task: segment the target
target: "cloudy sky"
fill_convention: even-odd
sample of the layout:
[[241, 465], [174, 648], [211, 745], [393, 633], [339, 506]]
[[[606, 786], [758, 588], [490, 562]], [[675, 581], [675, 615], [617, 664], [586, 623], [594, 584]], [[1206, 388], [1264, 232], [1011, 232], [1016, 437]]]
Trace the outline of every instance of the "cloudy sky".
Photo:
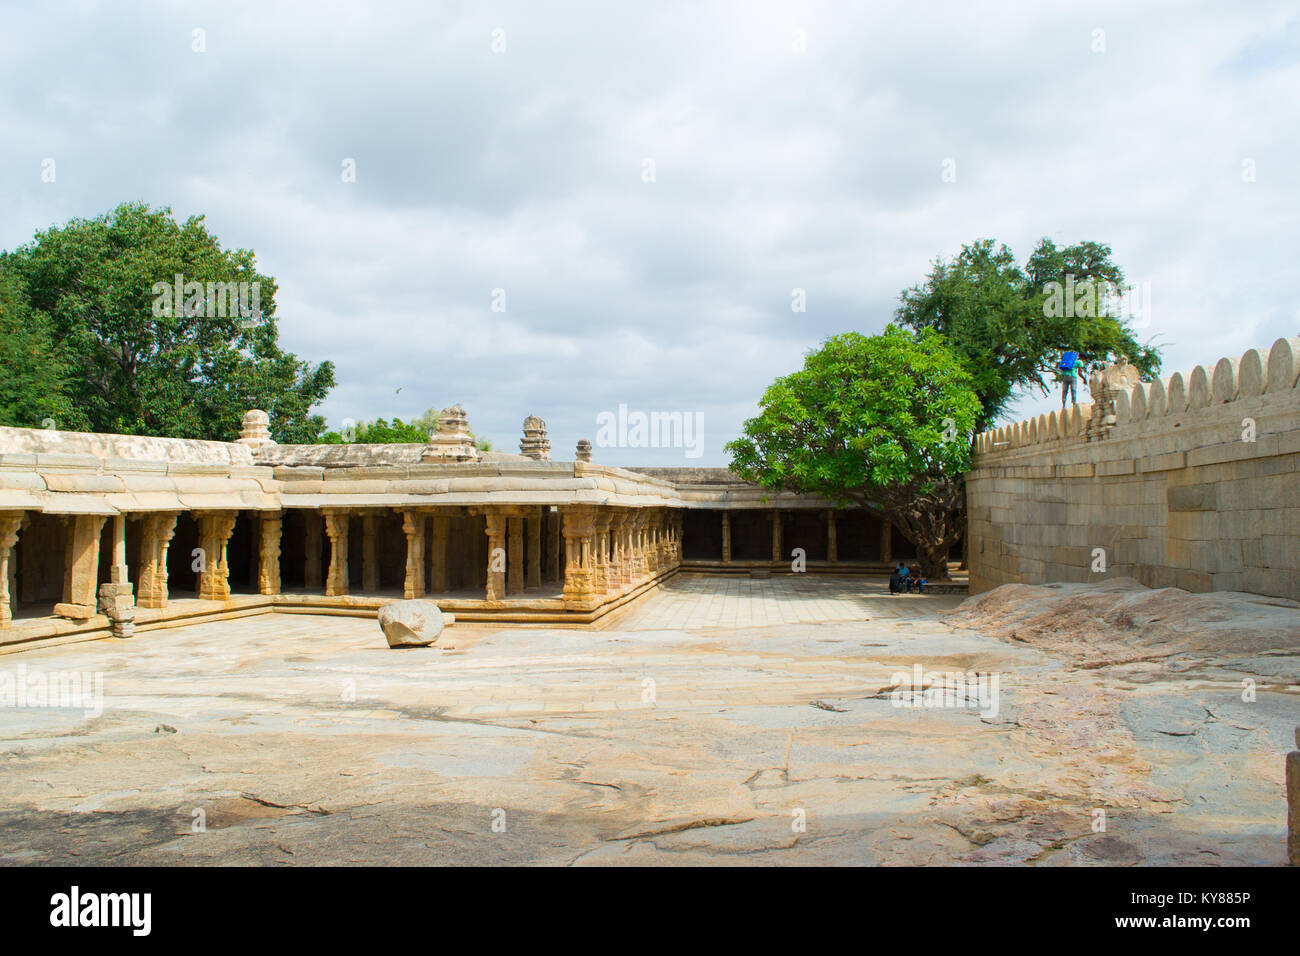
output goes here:
[[[891, 319], [899, 292], [974, 238], [996, 237], [1024, 260], [1040, 237], [1108, 242], [1130, 279], [1150, 286], [1152, 313], [1142, 334], [1165, 347], [1165, 374], [1299, 332], [1300, 314], [1293, 292], [1300, 190], [1300, 15], [1294, 2], [1210, 3], [616, 3], [73, 3], [49, 0], [5, 11], [0, 36], [0, 247], [12, 248], [51, 224], [104, 212], [127, 199], [171, 207], [178, 218], [200, 213], [225, 246], [254, 248], [261, 268], [276, 277], [282, 344], [307, 360], [334, 360], [340, 382], [321, 409], [334, 424], [464, 403], [475, 431], [514, 452], [526, 414], [547, 419], [555, 458], [571, 458], [578, 437], [596, 438], [596, 415], [619, 408], [701, 415], [703, 454], [687, 459], [688, 449], [596, 448], [596, 460], [614, 464], [716, 465], [767, 384], [830, 333], [875, 332]], [[1055, 397], [1022, 400], [1016, 418], [1052, 407]], [[806, 290], [807, 311], [792, 312], [792, 289]], [[55, 159], [56, 181], [42, 182], [42, 162]], [[505, 311], [493, 311], [494, 290], [504, 290]]]

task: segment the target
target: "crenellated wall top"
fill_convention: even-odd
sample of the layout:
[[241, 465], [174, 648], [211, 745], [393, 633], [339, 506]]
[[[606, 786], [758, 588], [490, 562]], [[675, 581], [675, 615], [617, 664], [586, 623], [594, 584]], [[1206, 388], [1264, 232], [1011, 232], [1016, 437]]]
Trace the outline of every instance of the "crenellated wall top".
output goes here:
[[1130, 437], [1141, 430], [1182, 427], [1193, 423], [1196, 416], [1218, 407], [1245, 400], [1269, 406], [1300, 406], [1300, 338], [1279, 338], [1267, 351], [1253, 347], [1237, 358], [1222, 358], [1211, 365], [1199, 365], [1189, 371], [1115, 390], [1113, 421], [1092, 421], [1098, 410], [1093, 404], [1082, 404], [983, 432], [975, 438], [975, 455], [981, 460], [1030, 445], [1082, 443], [1097, 436], [1103, 423], [1112, 438]]

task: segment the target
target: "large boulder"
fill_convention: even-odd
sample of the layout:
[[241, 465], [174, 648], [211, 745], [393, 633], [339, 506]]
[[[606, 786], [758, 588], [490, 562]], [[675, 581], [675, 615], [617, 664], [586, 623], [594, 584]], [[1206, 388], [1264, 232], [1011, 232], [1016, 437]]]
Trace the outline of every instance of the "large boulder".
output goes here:
[[444, 616], [435, 602], [424, 600], [404, 600], [383, 605], [378, 612], [378, 620], [390, 647], [417, 647], [426, 646], [435, 642], [445, 626]]

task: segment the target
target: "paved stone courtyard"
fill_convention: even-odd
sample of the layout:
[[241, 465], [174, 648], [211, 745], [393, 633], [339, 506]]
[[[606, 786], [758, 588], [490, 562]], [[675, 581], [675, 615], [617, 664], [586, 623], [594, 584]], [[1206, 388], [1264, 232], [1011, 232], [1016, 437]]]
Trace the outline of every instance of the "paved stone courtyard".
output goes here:
[[[682, 576], [587, 629], [456, 625], [433, 648], [390, 650], [372, 618], [271, 614], [0, 657], [0, 671], [50, 677], [71, 671], [103, 673], [103, 713], [67, 708], [0, 708], [0, 862], [92, 864], [618, 864], [622, 863], [867, 864], [913, 863], [1158, 864], [1282, 864], [1286, 809], [1281, 770], [1297, 716], [1295, 689], [1267, 685], [1268, 662], [1245, 659], [1081, 668], [1016, 642], [955, 630], [940, 620], [957, 596], [888, 596], [881, 581], [829, 576]], [[996, 714], [969, 707], [900, 708], [889, 699], [894, 675], [917, 665], [928, 671], [996, 673], [1001, 681]], [[1256, 703], [1240, 700], [1243, 673], [1262, 681]]]

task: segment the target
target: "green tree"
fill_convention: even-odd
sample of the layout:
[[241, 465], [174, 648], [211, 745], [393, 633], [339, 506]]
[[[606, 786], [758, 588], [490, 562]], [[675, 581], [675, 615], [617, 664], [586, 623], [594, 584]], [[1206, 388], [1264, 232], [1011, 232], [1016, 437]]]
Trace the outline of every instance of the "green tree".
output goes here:
[[876, 507], [915, 545], [924, 574], [933, 579], [947, 579], [947, 556], [965, 530], [961, 474], [969, 467], [970, 437], [981, 411], [968, 370], [939, 333], [926, 329], [914, 335], [892, 325], [873, 338], [853, 332], [833, 337], [806, 357], [803, 369], [777, 379], [762, 395], [759, 415], [745, 422], [743, 436], [727, 444], [734, 472], [765, 487], [819, 495], [837, 503]]
[[312, 442], [325, 427], [324, 418], [311, 412], [334, 384], [334, 367], [329, 361], [313, 366], [280, 349], [275, 314], [276, 282], [258, 271], [251, 249], [224, 250], [198, 216], [178, 224], [168, 208], [152, 209], [142, 203], [126, 203], [95, 219], [78, 219], [37, 234], [34, 241], [3, 257], [21, 281], [32, 309], [47, 316], [53, 345], [73, 367], [67, 388], [75, 406], [84, 413], [86, 427], [96, 431], [226, 440], [237, 438], [242, 413], [258, 407], [270, 413], [272, 436], [282, 443]]
[[31, 309], [16, 277], [0, 261], [0, 369], [0, 425], [32, 428], [51, 427], [63, 430], [80, 430], [86, 427], [85, 416], [73, 404], [68, 391], [71, 366], [55, 347], [49, 321], [44, 314]]
[[[429, 408], [426, 412], [407, 423], [395, 418], [391, 426], [384, 419], [362, 422], [351, 429], [325, 432], [316, 439], [316, 443], [332, 444], [355, 443], [381, 444], [386, 443], [427, 443], [438, 428], [439, 411]], [[492, 451], [491, 440], [476, 437], [471, 429], [470, 435], [475, 446], [481, 451]]]
[[[965, 246], [949, 263], [937, 259], [925, 282], [902, 292], [895, 320], [906, 328], [939, 330], [966, 360], [983, 408], [976, 430], [985, 430], [1004, 412], [1019, 390], [1036, 388], [1046, 395], [1061, 352], [1075, 350], [1086, 365], [1100, 364], [1111, 357], [1124, 356], [1148, 379], [1161, 367], [1157, 348], [1139, 343], [1125, 320], [1116, 313], [1116, 298], [1104, 290], [1123, 284], [1124, 274], [1112, 261], [1110, 247], [1089, 241], [1059, 249], [1049, 238], [1042, 239], [1022, 270], [1007, 247], [986, 238]], [[1052, 284], [1067, 285], [1076, 293], [1064, 309]]]
[[327, 444], [338, 444], [353, 443], [364, 444], [429, 443], [429, 432], [417, 423], [405, 423], [400, 419], [394, 418], [391, 425], [384, 419], [380, 418], [373, 421], [360, 423], [353, 429], [326, 432], [317, 439], [316, 443]]

